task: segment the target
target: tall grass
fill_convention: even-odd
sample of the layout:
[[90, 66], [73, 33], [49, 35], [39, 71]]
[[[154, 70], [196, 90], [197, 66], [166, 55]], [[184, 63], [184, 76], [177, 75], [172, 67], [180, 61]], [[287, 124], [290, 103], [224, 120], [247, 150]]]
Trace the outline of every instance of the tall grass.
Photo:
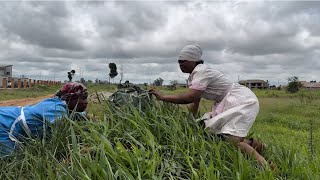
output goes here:
[[274, 172], [267, 168], [260, 167], [254, 160], [244, 157], [241, 152], [234, 148], [227, 142], [220, 141], [212, 134], [203, 130], [201, 126], [194, 122], [192, 117], [180, 108], [171, 104], [154, 105], [144, 112], [139, 111], [133, 107], [116, 110], [107, 103], [96, 108], [104, 111], [104, 116], [98, 120], [74, 121], [66, 119], [53, 125], [50, 138], [30, 139], [25, 142], [23, 148], [11, 157], [0, 161], [0, 178], [13, 179], [273, 179], [278, 178], [282, 179], [319, 178], [319, 161], [313, 161], [306, 159], [296, 150], [284, 148], [280, 145], [271, 146], [266, 153], [278, 166], [278, 170]]
[[[206, 131], [198, 124], [194, 122], [192, 117], [187, 112], [185, 107], [164, 103], [154, 104], [142, 112], [131, 106], [127, 108], [116, 109], [108, 103], [102, 105], [90, 103], [90, 112], [95, 112], [99, 119], [88, 119], [84, 121], [73, 121], [67, 118], [53, 125], [51, 134], [42, 138], [28, 139], [24, 144], [23, 148], [8, 158], [0, 160], [0, 179], [7, 179], [211, 179], [320, 179], [320, 166], [318, 137], [320, 137], [319, 126], [317, 119], [320, 115], [320, 100], [316, 98], [309, 103], [302, 102], [298, 96], [293, 97], [288, 93], [287, 97], [262, 97], [258, 95], [260, 103], [260, 112], [250, 134], [256, 138], [261, 139], [270, 146], [263, 154], [267, 159], [277, 164], [277, 168], [274, 172], [267, 168], [260, 167], [254, 160], [242, 155], [240, 151], [234, 148], [227, 142], [220, 141], [212, 134]], [[309, 144], [310, 126], [310, 119], [312, 119], [313, 149], [314, 156], [310, 158]], [[202, 113], [211, 108], [211, 102], [203, 101]], [[260, 91], [256, 94], [265, 92]]]

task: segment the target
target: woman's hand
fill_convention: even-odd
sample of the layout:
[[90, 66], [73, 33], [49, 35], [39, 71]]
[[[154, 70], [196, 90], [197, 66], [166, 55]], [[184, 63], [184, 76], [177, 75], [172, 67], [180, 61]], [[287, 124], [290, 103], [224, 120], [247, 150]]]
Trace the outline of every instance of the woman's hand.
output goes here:
[[163, 96], [156, 90], [155, 89], [151, 89], [148, 91], [151, 95], [152, 93], [155, 97], [156, 96], [157, 99], [159, 100], [163, 100]]
[[[201, 96], [203, 92], [203, 91], [191, 89], [189, 89], [186, 93], [174, 95], [168, 95], [164, 96], [160, 94], [157, 90], [153, 89], [152, 89], [148, 91], [150, 92], [148, 93], [155, 95], [157, 99], [167, 102], [169, 102], [177, 104], [187, 104], [195, 102], [200, 100]], [[195, 108], [192, 109], [195, 111]]]

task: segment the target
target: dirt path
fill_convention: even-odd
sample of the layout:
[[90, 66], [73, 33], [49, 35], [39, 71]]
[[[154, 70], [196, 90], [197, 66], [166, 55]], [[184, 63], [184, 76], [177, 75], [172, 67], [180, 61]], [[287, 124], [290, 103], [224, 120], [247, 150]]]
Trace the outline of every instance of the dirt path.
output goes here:
[[44, 99], [49, 98], [53, 96], [53, 94], [49, 94], [51, 95], [42, 96], [34, 98], [30, 98], [18, 99], [10, 100], [0, 101], [0, 106], [24, 106], [34, 104]]

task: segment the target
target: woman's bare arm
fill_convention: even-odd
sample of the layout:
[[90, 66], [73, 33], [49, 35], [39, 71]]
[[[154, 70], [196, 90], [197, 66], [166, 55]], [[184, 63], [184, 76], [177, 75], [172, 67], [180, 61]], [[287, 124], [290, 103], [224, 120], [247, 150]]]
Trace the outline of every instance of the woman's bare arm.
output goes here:
[[203, 91], [191, 89], [189, 89], [186, 93], [175, 95], [168, 95], [164, 96], [159, 93], [158, 91], [154, 90], [150, 90], [150, 93], [153, 94], [160, 100], [177, 104], [187, 104], [192, 103], [200, 100]]
[[201, 98], [198, 99], [192, 103], [191, 103], [189, 107], [189, 111], [195, 116], [198, 112], [200, 102]]

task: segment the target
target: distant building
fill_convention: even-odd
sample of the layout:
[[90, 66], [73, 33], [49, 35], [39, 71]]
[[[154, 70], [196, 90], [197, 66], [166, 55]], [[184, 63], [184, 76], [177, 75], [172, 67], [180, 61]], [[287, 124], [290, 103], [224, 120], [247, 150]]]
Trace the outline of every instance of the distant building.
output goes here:
[[[2, 88], [2, 84], [3, 78], [13, 77], [12, 76], [12, 65], [0, 65], [0, 88]], [[10, 85], [11, 83], [9, 82], [8, 84]]]
[[320, 83], [315, 81], [310, 82], [304, 81], [299, 81], [302, 85], [303, 88], [310, 89], [319, 89], [320, 91]]
[[260, 89], [264, 89], [269, 88], [269, 84], [268, 81], [260, 80], [256, 79], [254, 80], [243, 80], [239, 81], [239, 84], [243, 85], [251, 89], [255, 88]]
[[5, 77], [12, 77], [12, 66], [14, 65], [3, 65], [5, 66], [1, 65], [0, 66], [0, 76]]

